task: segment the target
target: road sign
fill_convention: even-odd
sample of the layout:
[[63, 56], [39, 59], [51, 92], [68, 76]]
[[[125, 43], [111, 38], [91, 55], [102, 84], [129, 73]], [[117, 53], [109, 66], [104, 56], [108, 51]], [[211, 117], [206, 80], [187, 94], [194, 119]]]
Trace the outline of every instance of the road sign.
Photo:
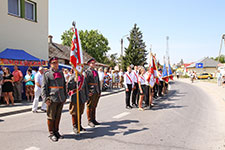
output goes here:
[[196, 63], [196, 68], [203, 68], [203, 63]]

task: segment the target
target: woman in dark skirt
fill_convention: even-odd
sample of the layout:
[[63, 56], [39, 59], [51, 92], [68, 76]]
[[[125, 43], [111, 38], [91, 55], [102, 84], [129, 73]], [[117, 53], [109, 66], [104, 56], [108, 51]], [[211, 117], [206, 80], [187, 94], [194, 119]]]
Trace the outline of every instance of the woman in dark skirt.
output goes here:
[[3, 82], [2, 91], [4, 96], [4, 100], [5, 100], [7, 105], [9, 105], [9, 98], [11, 101], [12, 105], [14, 105], [13, 90], [13, 76], [10, 72], [9, 68], [4, 68]]
[[142, 107], [142, 103], [145, 96], [146, 85], [145, 76], [144, 78], [145, 71], [144, 67], [140, 67], [142, 68], [139, 70], [138, 85], [139, 83], [139, 96], [140, 94], [139, 101], [139, 109], [137, 110], [143, 111], [144, 109]]

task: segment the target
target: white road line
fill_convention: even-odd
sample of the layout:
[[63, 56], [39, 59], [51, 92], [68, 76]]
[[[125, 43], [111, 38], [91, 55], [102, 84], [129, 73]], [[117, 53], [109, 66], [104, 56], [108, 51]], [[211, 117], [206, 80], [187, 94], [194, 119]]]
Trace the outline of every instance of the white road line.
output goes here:
[[117, 115], [112, 118], [117, 119], [118, 119], [123, 117], [131, 113], [129, 112], [124, 112], [122, 113]]
[[26, 150], [40, 150], [40, 148], [34, 147], [30, 147], [28, 148], [24, 149]]

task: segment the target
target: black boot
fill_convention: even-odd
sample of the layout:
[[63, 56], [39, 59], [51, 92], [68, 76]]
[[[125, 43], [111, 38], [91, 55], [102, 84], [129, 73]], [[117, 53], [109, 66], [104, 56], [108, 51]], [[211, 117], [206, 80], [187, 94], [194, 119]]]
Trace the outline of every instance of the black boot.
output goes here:
[[55, 129], [54, 133], [57, 138], [59, 139], [63, 139], [64, 137], [57, 131], [59, 131], [59, 127], [60, 119], [56, 119], [55, 122]]
[[94, 108], [92, 113], [93, 117], [93, 121], [94, 125], [100, 125], [100, 123], [96, 121], [96, 108]]

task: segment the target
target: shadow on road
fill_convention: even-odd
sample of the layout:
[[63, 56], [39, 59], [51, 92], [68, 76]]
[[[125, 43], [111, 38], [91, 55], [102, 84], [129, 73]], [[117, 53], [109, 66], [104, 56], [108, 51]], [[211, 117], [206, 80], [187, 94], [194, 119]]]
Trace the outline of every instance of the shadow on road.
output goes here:
[[176, 106], [175, 103], [170, 103], [173, 101], [178, 101], [182, 99], [182, 97], [183, 97], [188, 93], [181, 93], [177, 90], [170, 90], [168, 94], [165, 96], [153, 101], [155, 105], [151, 110], [169, 109], [179, 108], [188, 107], [186, 106]]
[[0, 122], [3, 122], [5, 120], [0, 119]]
[[79, 134], [81, 135], [68, 134], [64, 135], [64, 138], [67, 139], [73, 139], [78, 140], [91, 139], [106, 136], [113, 136], [117, 134], [121, 134], [126, 135], [132, 134], [138, 132], [145, 131], [143, 130], [148, 130], [148, 128], [134, 129], [128, 129], [127, 131], [127, 125], [130, 124], [135, 123], [139, 123], [139, 121], [137, 120], [120, 120], [122, 121], [117, 121], [107, 122], [101, 123], [101, 126], [95, 128], [89, 129], [88, 128], [86, 132]]

